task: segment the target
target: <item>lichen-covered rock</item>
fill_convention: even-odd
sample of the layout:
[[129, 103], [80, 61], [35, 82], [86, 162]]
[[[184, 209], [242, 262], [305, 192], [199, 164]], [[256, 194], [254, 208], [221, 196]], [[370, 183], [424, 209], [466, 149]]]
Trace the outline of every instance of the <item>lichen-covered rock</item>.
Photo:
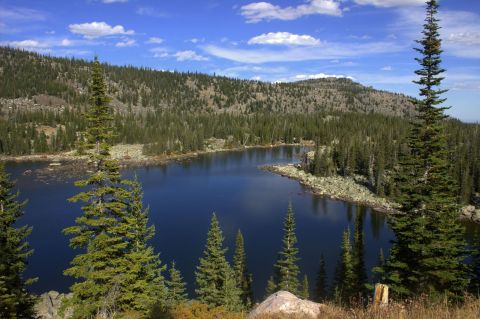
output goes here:
[[67, 309], [63, 318], [59, 314], [60, 307], [64, 299], [71, 297], [71, 294], [65, 294], [54, 291], [50, 291], [47, 293], [45, 293], [40, 296], [37, 303], [35, 306], [36, 319], [67, 319], [71, 317], [71, 312]]
[[325, 305], [306, 300], [303, 300], [288, 292], [284, 291], [280, 291], [273, 294], [260, 304], [253, 309], [248, 316], [248, 319], [266, 318], [284, 318], [307, 319], [316, 319], [320, 315], [322, 307], [325, 307]]

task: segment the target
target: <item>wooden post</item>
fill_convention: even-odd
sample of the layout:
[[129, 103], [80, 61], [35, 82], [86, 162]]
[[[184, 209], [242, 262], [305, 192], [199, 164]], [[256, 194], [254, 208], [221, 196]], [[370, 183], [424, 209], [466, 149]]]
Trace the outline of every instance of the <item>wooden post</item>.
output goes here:
[[374, 307], [379, 307], [377, 306], [383, 307], [388, 305], [388, 299], [389, 287], [386, 285], [379, 283], [375, 284], [375, 289], [373, 303]]

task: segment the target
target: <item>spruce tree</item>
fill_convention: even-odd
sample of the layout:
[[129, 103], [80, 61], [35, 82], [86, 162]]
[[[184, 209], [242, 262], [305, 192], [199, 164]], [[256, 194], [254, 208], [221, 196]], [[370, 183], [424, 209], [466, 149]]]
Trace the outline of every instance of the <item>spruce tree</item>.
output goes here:
[[124, 237], [128, 229], [124, 221], [127, 214], [128, 203], [131, 195], [124, 186], [121, 179], [118, 161], [111, 159], [109, 152], [113, 135], [112, 120], [112, 112], [106, 92], [102, 69], [97, 57], [93, 63], [90, 87], [90, 107], [86, 116], [87, 124], [87, 129], [85, 133], [84, 148], [89, 150], [89, 161], [93, 172], [86, 178], [75, 183], [79, 187], [86, 187], [88, 189], [68, 199], [72, 202], [83, 202], [83, 215], [75, 219], [76, 225], [65, 229], [64, 233], [71, 236], [69, 246], [80, 251], [71, 262], [70, 267], [63, 274], [76, 278], [76, 282], [71, 286], [72, 297], [63, 306], [73, 308], [73, 318], [82, 318], [94, 316], [102, 316], [107, 317], [118, 311], [120, 292], [126, 279], [124, 276], [129, 266], [125, 259], [125, 252], [129, 244]]
[[364, 215], [365, 213], [364, 208], [360, 207], [357, 210], [355, 221], [355, 228], [353, 238], [353, 250], [352, 254], [354, 274], [354, 283], [353, 283], [356, 296], [362, 299], [366, 298], [368, 293], [366, 289], [367, 280], [367, 276], [364, 258], [364, 231], [363, 233]]
[[439, 88], [443, 79], [442, 74], [445, 70], [441, 68], [441, 40], [439, 36], [439, 27], [437, 18], [438, 4], [436, 0], [428, 0], [426, 10], [426, 16], [422, 39], [418, 41], [420, 48], [415, 49], [423, 56], [416, 59], [422, 67], [415, 73], [420, 77], [415, 83], [419, 85], [421, 99], [415, 102], [417, 109], [417, 119], [413, 122], [409, 142], [409, 153], [404, 156], [397, 179], [401, 195], [397, 200], [401, 205], [401, 211], [393, 216], [390, 224], [396, 236], [391, 249], [390, 258], [386, 266], [389, 282], [394, 292], [403, 295], [411, 295], [423, 293], [431, 294], [459, 294], [463, 292], [467, 283], [463, 261], [465, 248], [462, 226], [458, 222], [459, 211], [456, 205], [457, 186], [450, 174], [450, 165], [445, 130], [445, 107], [441, 106], [445, 100], [440, 96], [446, 91]]
[[310, 297], [309, 289], [310, 291], [308, 277], [305, 273], [303, 279], [302, 284], [302, 290], [301, 297], [304, 299], [308, 300]]
[[224, 238], [217, 218], [215, 213], [213, 213], [204, 251], [197, 267], [196, 276], [196, 283], [197, 287], [196, 291], [199, 301], [213, 307], [219, 306], [223, 305], [225, 292], [225, 285], [230, 267], [225, 257], [226, 249], [223, 244]]
[[353, 297], [354, 298], [356, 293], [355, 288], [355, 280], [356, 282], [354, 264], [352, 252], [352, 247], [350, 237], [350, 229], [343, 232], [342, 247], [342, 252], [340, 258], [339, 263], [336, 269], [334, 281], [335, 293], [335, 297], [339, 303], [349, 303]]
[[27, 238], [31, 232], [32, 228], [28, 226], [16, 226], [17, 221], [23, 216], [23, 209], [26, 203], [18, 201], [19, 193], [13, 191], [15, 184], [10, 179], [5, 170], [4, 164], [0, 161], [0, 318], [33, 318], [34, 314], [33, 307], [36, 299], [27, 291], [26, 287], [30, 284], [34, 282], [34, 279], [24, 279], [23, 274], [27, 266], [27, 259], [33, 252], [28, 246]]
[[183, 280], [180, 271], [176, 269], [174, 260], [173, 260], [169, 269], [169, 280], [166, 282], [168, 290], [167, 301], [167, 305], [170, 309], [186, 303], [188, 299], [188, 296], [186, 292], [186, 284]]
[[317, 274], [315, 285], [315, 297], [318, 302], [321, 302], [325, 300], [327, 296], [327, 278], [325, 260], [323, 254], [322, 254], [320, 258], [319, 267]]
[[242, 311], [245, 307], [241, 298], [242, 291], [237, 285], [237, 281], [235, 271], [228, 265], [226, 272], [225, 281], [223, 285], [223, 297], [222, 304], [228, 311], [237, 312]]
[[278, 291], [278, 289], [277, 285], [273, 276], [270, 276], [267, 282], [267, 284], [265, 292], [266, 296], [264, 297], [267, 297], [271, 295], [277, 291]]
[[242, 234], [240, 230], [238, 230], [236, 238], [236, 242], [235, 251], [233, 259], [233, 268], [235, 272], [235, 276], [237, 283], [238, 288], [242, 291], [241, 296], [242, 302], [245, 307], [248, 308], [252, 305], [253, 300], [252, 277], [248, 272], [247, 263], [247, 259], [244, 244], [244, 239]]
[[165, 268], [161, 263], [159, 255], [154, 253], [154, 248], [148, 243], [155, 234], [155, 227], [149, 224], [148, 214], [149, 214], [148, 208], [143, 208], [143, 193], [140, 184], [135, 177], [134, 181], [126, 181], [130, 195], [126, 214], [123, 221], [124, 229], [123, 235], [128, 243], [124, 258], [125, 268], [123, 272], [123, 279], [119, 301], [121, 308], [138, 311], [145, 316], [153, 305], [165, 305], [166, 291], [164, 279], [161, 273]]
[[290, 201], [284, 223], [284, 234], [282, 242], [282, 249], [280, 252], [275, 266], [277, 278], [277, 289], [288, 291], [294, 294], [298, 294], [299, 284], [299, 268], [297, 264], [299, 259], [298, 255], [299, 251], [296, 246], [297, 242], [295, 231], [295, 223], [294, 214], [291, 202]]

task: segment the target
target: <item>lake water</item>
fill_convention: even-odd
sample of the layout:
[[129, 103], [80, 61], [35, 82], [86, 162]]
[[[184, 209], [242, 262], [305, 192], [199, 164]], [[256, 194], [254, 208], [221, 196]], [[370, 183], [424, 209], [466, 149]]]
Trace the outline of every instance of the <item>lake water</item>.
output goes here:
[[[281, 147], [269, 149], [251, 149], [239, 152], [231, 152], [203, 155], [188, 161], [155, 167], [125, 169], [124, 176], [131, 177], [136, 174], [143, 185], [145, 205], [150, 206], [150, 221], [156, 226], [156, 234], [152, 243], [161, 256], [162, 263], [175, 260], [188, 284], [190, 295], [194, 297], [194, 272], [203, 250], [212, 212], [216, 212], [229, 248], [228, 259], [232, 258], [237, 229], [241, 229], [244, 235], [249, 269], [254, 278], [254, 291], [257, 300], [264, 296], [266, 283], [273, 270], [273, 265], [281, 245], [283, 221], [290, 199], [293, 205], [297, 226], [298, 245], [301, 259], [299, 263], [302, 273], [308, 274], [311, 290], [314, 285], [320, 254], [325, 256], [330, 283], [339, 257], [342, 232], [349, 227], [353, 230], [356, 214], [364, 214], [365, 258], [367, 269], [371, 269], [376, 263], [380, 247], [387, 253], [392, 234], [388, 228], [384, 215], [362, 207], [313, 195], [296, 181], [259, 169], [258, 165], [297, 162], [303, 149], [299, 147]], [[79, 188], [73, 186], [73, 179], [46, 182], [37, 180], [34, 176], [22, 176], [24, 170], [45, 167], [45, 163], [11, 163], [6, 167], [16, 181], [22, 199], [28, 199], [24, 217], [20, 223], [34, 226], [29, 241], [35, 253], [29, 260], [29, 265], [26, 275], [39, 277], [39, 281], [30, 287], [33, 292], [40, 293], [51, 290], [67, 292], [73, 280], [62, 275], [75, 253], [68, 245], [68, 238], [61, 233], [64, 228], [73, 225], [74, 219], [81, 212], [79, 206], [67, 202], [67, 198], [79, 192]]]

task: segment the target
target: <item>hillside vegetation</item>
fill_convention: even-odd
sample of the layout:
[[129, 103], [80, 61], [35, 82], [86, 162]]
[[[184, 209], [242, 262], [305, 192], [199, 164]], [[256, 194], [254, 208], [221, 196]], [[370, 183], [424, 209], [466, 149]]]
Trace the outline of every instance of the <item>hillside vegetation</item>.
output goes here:
[[[326, 111], [351, 111], [365, 113], [378, 113], [390, 115], [411, 116], [413, 108], [407, 96], [377, 90], [363, 86], [348, 79], [338, 79], [330, 78], [291, 83], [281, 83], [275, 84], [194, 73], [179, 73], [127, 66], [115, 66], [103, 64], [106, 77], [108, 93], [112, 100], [112, 105], [119, 111], [173, 110], [178, 111], [247, 114], [260, 111], [292, 113]], [[8, 100], [22, 98], [14, 103], [4, 100], [2, 104], [22, 109], [42, 106], [56, 110], [62, 106], [82, 106], [88, 102], [88, 85], [91, 63], [84, 60], [51, 57], [0, 46], [0, 72], [2, 79], [0, 86], [0, 98]]]

